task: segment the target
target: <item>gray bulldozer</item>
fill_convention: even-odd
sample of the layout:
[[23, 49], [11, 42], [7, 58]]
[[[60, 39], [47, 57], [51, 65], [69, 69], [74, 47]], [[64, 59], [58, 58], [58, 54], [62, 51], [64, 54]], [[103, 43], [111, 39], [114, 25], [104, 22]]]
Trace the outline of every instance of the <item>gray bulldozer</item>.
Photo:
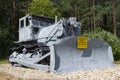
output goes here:
[[12, 65], [17, 66], [22, 66], [32, 68], [45, 70], [56, 73], [65, 73], [83, 71], [88, 70], [103, 69], [110, 68], [115, 66], [113, 63], [114, 59], [113, 58], [112, 50], [110, 45], [102, 39], [93, 38], [89, 38], [81, 36], [81, 31], [80, 22], [77, 22], [76, 18], [75, 17], [71, 17], [68, 19], [66, 19], [64, 18], [59, 21], [56, 20], [58, 19], [47, 18], [49, 17], [38, 16], [33, 14], [29, 14], [19, 19], [19, 40], [14, 43], [17, 45], [10, 49], [9, 61]]

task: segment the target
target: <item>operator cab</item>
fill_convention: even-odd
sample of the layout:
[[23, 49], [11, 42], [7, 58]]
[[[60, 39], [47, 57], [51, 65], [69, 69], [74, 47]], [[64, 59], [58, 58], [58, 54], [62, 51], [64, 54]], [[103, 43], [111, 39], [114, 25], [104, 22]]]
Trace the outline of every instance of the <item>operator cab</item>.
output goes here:
[[42, 28], [49, 26], [55, 23], [55, 19], [50, 18], [41, 16], [39, 16], [32, 14], [28, 14], [30, 15], [27, 15], [19, 19], [19, 42], [25, 41], [29, 41], [32, 40], [37, 39], [39, 33]]

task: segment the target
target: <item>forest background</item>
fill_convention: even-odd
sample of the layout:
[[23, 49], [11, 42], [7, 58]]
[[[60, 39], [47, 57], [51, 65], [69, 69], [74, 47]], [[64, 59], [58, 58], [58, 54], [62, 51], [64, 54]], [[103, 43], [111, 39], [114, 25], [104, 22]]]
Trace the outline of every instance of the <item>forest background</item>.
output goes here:
[[120, 60], [120, 39], [119, 41], [120, 35], [120, 0], [0, 0], [0, 59], [6, 59], [8, 54], [9, 54], [9, 50], [12, 46], [14, 42], [18, 40], [18, 29], [19, 19], [27, 14], [36, 14], [41, 16], [45, 16], [54, 18], [56, 14], [59, 18], [65, 17], [66, 18], [73, 16], [77, 18], [81, 23], [82, 33], [83, 36], [99, 38], [103, 38], [106, 41], [112, 46], [114, 58], [116, 60]]

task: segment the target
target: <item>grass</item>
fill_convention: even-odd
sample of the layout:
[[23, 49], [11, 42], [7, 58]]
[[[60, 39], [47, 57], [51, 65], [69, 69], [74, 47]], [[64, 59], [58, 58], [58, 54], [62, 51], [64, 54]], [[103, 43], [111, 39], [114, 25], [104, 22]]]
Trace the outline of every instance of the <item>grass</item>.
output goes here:
[[114, 61], [115, 64], [120, 64], [120, 61]]
[[0, 60], [0, 64], [3, 64], [8, 63], [8, 60], [6, 59], [4, 60]]

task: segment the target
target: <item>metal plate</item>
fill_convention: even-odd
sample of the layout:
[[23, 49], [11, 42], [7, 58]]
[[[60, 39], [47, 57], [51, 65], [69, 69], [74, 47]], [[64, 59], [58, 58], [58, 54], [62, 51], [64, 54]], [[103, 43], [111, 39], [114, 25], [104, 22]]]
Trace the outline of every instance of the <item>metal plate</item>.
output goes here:
[[88, 46], [88, 38], [86, 37], [77, 37], [77, 48], [80, 49], [86, 49]]

